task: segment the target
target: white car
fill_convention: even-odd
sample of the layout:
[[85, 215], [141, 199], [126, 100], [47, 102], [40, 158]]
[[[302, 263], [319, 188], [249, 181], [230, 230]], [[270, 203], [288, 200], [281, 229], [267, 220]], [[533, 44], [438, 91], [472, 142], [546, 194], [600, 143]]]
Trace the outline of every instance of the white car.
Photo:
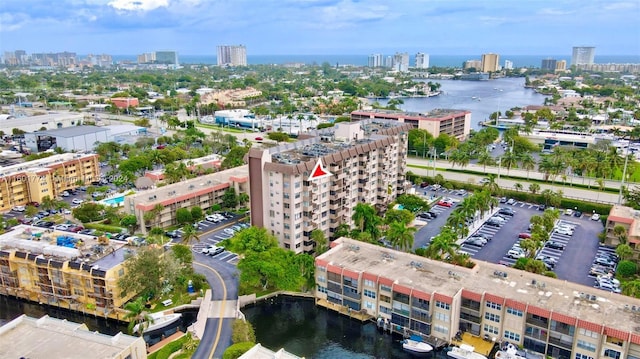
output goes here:
[[566, 209], [564, 213], [564, 214], [568, 216], [572, 216], [574, 212], [572, 209]]
[[72, 200], [73, 205], [74, 204], [78, 204], [78, 205], [83, 203], [84, 201], [81, 199], [76, 198]]
[[71, 194], [67, 191], [63, 191], [65, 192], [62, 192], [61, 196], [64, 197], [69, 197], [70, 195]]
[[558, 227], [560, 228], [556, 228], [555, 231], [556, 233], [566, 235], [572, 236], [574, 232], [570, 229], [565, 227]]
[[58, 230], [65, 231], [69, 229], [70, 227], [70, 225], [68, 224], [59, 224], [54, 226], [53, 229]]
[[26, 209], [26, 207], [24, 206], [16, 206], [12, 208], [12, 211], [20, 212], [24, 212]]
[[525, 254], [523, 250], [519, 249], [512, 248], [512, 249], [508, 251], [507, 256], [507, 257], [515, 259], [522, 258], [526, 257], [525, 256]]
[[600, 220], [600, 215], [598, 213], [595, 213], [591, 216], [591, 220], [597, 221]]
[[68, 209], [64, 209], [63, 212], [63, 214], [71, 214], [72, 212]]
[[507, 200], [506, 204], [510, 205], [514, 205], [516, 202], [516, 200], [512, 198], [511, 198]]

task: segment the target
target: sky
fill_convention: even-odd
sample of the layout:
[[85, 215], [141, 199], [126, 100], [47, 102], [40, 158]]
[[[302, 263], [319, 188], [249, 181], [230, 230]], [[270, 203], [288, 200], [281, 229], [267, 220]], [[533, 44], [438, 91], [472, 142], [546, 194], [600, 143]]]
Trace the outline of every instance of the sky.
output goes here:
[[400, 52], [457, 55], [492, 53], [515, 55], [570, 55], [572, 46], [596, 46], [596, 55], [640, 55], [640, 0], [340, 0], [0, 0], [0, 55], [5, 51], [24, 50], [28, 53], [68, 51], [83, 54], [131, 55], [162, 50], [175, 50], [181, 55], [216, 55], [216, 45], [246, 45], [248, 55], [301, 55], [336, 54], [353, 55]]

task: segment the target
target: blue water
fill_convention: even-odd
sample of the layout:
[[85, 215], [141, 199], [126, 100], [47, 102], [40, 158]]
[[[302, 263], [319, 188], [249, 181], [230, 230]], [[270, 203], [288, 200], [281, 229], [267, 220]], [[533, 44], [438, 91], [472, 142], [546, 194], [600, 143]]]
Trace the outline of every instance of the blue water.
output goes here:
[[[402, 110], [414, 112], [427, 112], [434, 109], [458, 109], [471, 111], [471, 129], [480, 129], [479, 121], [486, 121], [491, 113], [499, 111], [503, 114], [508, 110], [514, 107], [524, 107], [528, 105], [542, 105], [546, 97], [530, 89], [524, 88], [525, 78], [502, 78], [497, 80], [481, 81], [441, 80], [429, 80], [441, 84], [442, 94], [434, 97], [420, 98], [402, 98], [404, 104], [398, 105]], [[379, 99], [369, 101], [372, 102], [376, 101], [384, 106], [388, 100]]]
[[[351, 65], [366, 66], [368, 61], [368, 54], [358, 55], [255, 55], [247, 54], [247, 63], [251, 65], [262, 64], [282, 64], [289, 63], [320, 64], [326, 62], [332, 65]], [[504, 65], [504, 60], [509, 60], [513, 62], [514, 67], [532, 67], [539, 68], [543, 59], [549, 58], [553, 58], [557, 60], [566, 60], [569, 65], [571, 61], [571, 54], [564, 55], [500, 55], [500, 63]], [[473, 54], [471, 55], [430, 55], [430, 66], [449, 67], [461, 67], [466, 60], [476, 59], [481, 60], [481, 54]], [[640, 55], [595, 55], [595, 63], [640, 63]], [[215, 55], [184, 55], [178, 54], [179, 62], [183, 64], [217, 64], [217, 59]], [[136, 55], [113, 55], [113, 60], [117, 62], [126, 60], [135, 62], [137, 58]], [[415, 63], [415, 55], [410, 55], [410, 65]]]
[[120, 197], [116, 197], [103, 200], [103, 202], [111, 206], [118, 205], [124, 201], [124, 196], [118, 196]]

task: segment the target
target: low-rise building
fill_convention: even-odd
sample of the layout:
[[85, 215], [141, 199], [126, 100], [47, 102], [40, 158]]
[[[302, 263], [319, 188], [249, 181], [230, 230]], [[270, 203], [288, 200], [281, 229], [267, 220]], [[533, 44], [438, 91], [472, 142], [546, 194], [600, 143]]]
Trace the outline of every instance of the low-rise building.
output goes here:
[[299, 359], [304, 358], [288, 352], [283, 348], [275, 352], [265, 347], [258, 343], [246, 352], [237, 359]]
[[132, 125], [114, 125], [110, 126], [76, 126], [64, 127], [48, 130], [41, 130], [24, 134], [25, 144], [32, 152], [40, 152], [55, 148], [59, 148], [68, 151], [92, 151], [96, 146], [96, 144], [107, 142], [116, 142], [121, 143], [132, 137], [146, 133], [146, 128]]
[[[238, 167], [198, 177], [164, 186], [142, 191], [124, 198], [124, 211], [136, 215], [140, 228], [144, 230], [150, 227], [158, 227], [165, 228], [176, 224], [176, 211], [181, 208], [191, 208], [197, 206], [205, 211], [215, 205], [221, 204], [223, 195], [230, 188], [234, 188], [236, 195], [249, 192], [249, 175], [247, 165]], [[152, 213], [151, 219], [147, 213]]]
[[629, 244], [634, 251], [634, 257], [638, 257], [640, 254], [640, 210], [636, 210], [630, 207], [618, 205], [614, 205], [611, 209], [606, 221], [605, 232], [606, 235], [604, 244], [610, 246], [616, 246], [624, 241], [615, 233], [614, 228], [621, 225], [624, 230], [622, 234], [626, 239], [627, 244]]
[[19, 225], [0, 236], [0, 295], [6, 295], [76, 311], [107, 317], [122, 319], [123, 313], [117, 310], [137, 293], [122, 293], [116, 281], [124, 274], [123, 262], [129, 250], [124, 242], [37, 227]]
[[383, 212], [397, 196], [404, 193], [409, 188], [405, 179], [408, 131], [412, 126], [395, 121], [374, 119], [364, 119], [356, 122], [342, 122], [333, 127], [301, 135], [299, 141], [267, 149], [251, 148], [248, 157], [250, 178], [251, 218], [252, 225], [266, 228], [268, 232], [277, 237], [281, 247], [299, 253], [313, 253], [315, 244], [310, 237], [312, 230], [321, 230], [326, 237], [331, 237], [341, 224], [351, 225], [355, 206], [359, 203], [371, 204]]
[[[216, 154], [206, 156], [192, 159], [187, 159], [180, 161], [185, 164], [190, 171], [196, 173], [203, 174], [208, 171], [215, 170], [219, 168], [222, 162], [221, 156]], [[147, 171], [144, 176], [150, 179], [154, 182], [160, 181], [164, 179], [164, 169], [159, 170]]]
[[471, 128], [471, 112], [463, 110], [445, 109], [437, 109], [426, 113], [406, 112], [390, 110], [379, 110], [355, 111], [351, 113], [351, 120], [376, 119], [387, 119], [410, 124], [415, 128], [426, 130], [436, 138], [442, 133], [455, 137], [460, 140], [464, 140], [469, 136]]
[[32, 202], [41, 202], [45, 196], [56, 198], [64, 191], [79, 186], [79, 183], [87, 183], [97, 180], [100, 175], [99, 163], [97, 154], [85, 154], [65, 153], [27, 162], [17, 164], [0, 168], [0, 211], [9, 210], [15, 206], [22, 205]]
[[146, 345], [143, 338], [131, 336], [120, 333], [113, 336], [90, 331], [86, 325], [46, 316], [39, 318], [34, 318], [23, 314], [0, 328], [0, 357], [7, 358], [53, 358], [80, 359], [93, 358], [116, 359], [147, 359]]
[[316, 258], [316, 303], [342, 312], [347, 308], [360, 314], [367, 314], [389, 329], [403, 335], [418, 333], [450, 342], [459, 330], [475, 336], [510, 342], [529, 351], [555, 358], [640, 358], [640, 299], [634, 298], [491, 263], [474, 260], [477, 264], [471, 269], [346, 238], [341, 238], [333, 242], [330, 250]]

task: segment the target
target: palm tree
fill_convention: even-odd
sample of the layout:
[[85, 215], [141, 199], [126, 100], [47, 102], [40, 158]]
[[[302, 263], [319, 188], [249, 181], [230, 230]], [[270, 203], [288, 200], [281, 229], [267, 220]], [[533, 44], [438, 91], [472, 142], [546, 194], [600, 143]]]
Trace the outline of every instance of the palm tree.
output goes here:
[[632, 280], [628, 281], [623, 281], [621, 284], [622, 293], [629, 296], [637, 298], [640, 297], [640, 280]]
[[194, 226], [190, 224], [186, 224], [182, 229], [182, 242], [187, 245], [191, 244], [192, 239], [193, 240], [200, 242], [200, 238], [197, 232], [197, 230]]
[[55, 203], [56, 201], [49, 196], [47, 195], [42, 198], [40, 205], [43, 209], [48, 210], [54, 209], [55, 207]]
[[502, 166], [507, 168], [507, 173], [509, 173], [509, 170], [513, 167], [517, 167], [518, 159], [518, 158], [517, 154], [512, 151], [509, 151], [504, 154], [501, 161], [502, 165]]
[[488, 174], [487, 178], [488, 180], [483, 186], [488, 189], [488, 190], [491, 194], [492, 195], [496, 195], [500, 193], [500, 188], [496, 181], [496, 175], [494, 174]]
[[414, 234], [416, 231], [416, 227], [407, 227], [404, 223], [398, 222], [392, 222], [386, 232], [386, 236], [387, 240], [397, 248], [406, 251], [413, 247], [414, 239]]
[[533, 157], [530, 153], [526, 152], [520, 155], [520, 159], [521, 167], [527, 171], [527, 180], [529, 177], [529, 171], [535, 169], [536, 163], [535, 159]]
[[620, 244], [616, 247], [615, 251], [621, 260], [625, 260], [631, 258], [633, 255], [633, 249], [627, 244]]
[[540, 185], [536, 183], [533, 183], [529, 185], [529, 188], [528, 188], [531, 193], [535, 195], [537, 193], [540, 191]]
[[147, 311], [145, 304], [145, 299], [142, 297], [137, 297], [136, 300], [128, 302], [124, 307], [127, 312], [123, 318], [130, 321], [128, 327], [129, 333], [134, 334], [134, 327], [139, 324], [135, 334], [142, 336], [143, 332], [148, 326], [149, 324], [153, 323], [153, 319]]
[[487, 165], [492, 166], [496, 164], [495, 160], [487, 150], [485, 149], [480, 153], [478, 157], [477, 164], [482, 165], [483, 165], [483, 171], [487, 172], [486, 171], [486, 167]]
[[445, 254], [447, 254], [452, 257], [455, 255], [455, 250], [460, 247], [456, 243], [457, 235], [451, 227], [446, 226], [441, 229], [440, 234], [436, 235], [433, 239], [429, 245], [426, 250], [426, 254], [429, 258], [438, 259], [442, 259]]
[[620, 225], [615, 225], [613, 229], [613, 234], [617, 237], [619, 244], [626, 244], [627, 242], [627, 230], [624, 226]]
[[327, 250], [327, 240], [324, 234], [324, 232], [318, 229], [314, 229], [311, 233], [310, 238], [312, 240], [315, 242], [315, 251], [316, 255], [319, 255], [323, 253]]
[[464, 229], [468, 230], [466, 223], [467, 216], [462, 210], [461, 208], [456, 208], [458, 209], [454, 210], [448, 218], [446, 224], [454, 230], [458, 237], [464, 237]]
[[523, 185], [521, 183], [517, 182], [514, 185], [514, 189], [518, 192], [519, 192], [523, 189]]

